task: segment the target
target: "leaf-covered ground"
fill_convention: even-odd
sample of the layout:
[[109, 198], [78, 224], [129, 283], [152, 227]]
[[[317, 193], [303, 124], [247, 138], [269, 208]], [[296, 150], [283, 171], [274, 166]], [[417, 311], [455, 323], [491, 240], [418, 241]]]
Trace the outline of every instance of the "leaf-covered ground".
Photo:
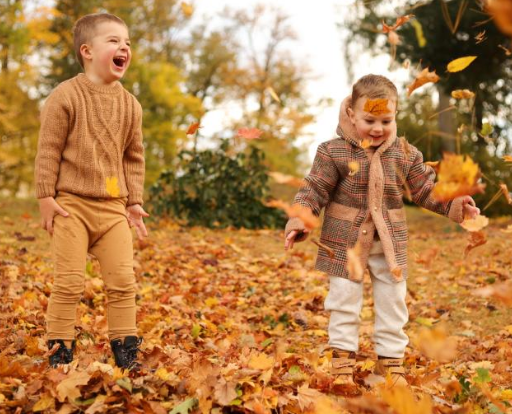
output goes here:
[[447, 220], [416, 209], [409, 210], [411, 276], [409, 282], [410, 322], [406, 329], [412, 340], [406, 355], [409, 389], [390, 389], [371, 373], [375, 358], [371, 341], [373, 315], [370, 283], [365, 281], [367, 294], [362, 314], [361, 342], [356, 377], [361, 395], [347, 399], [329, 374], [330, 353], [326, 351], [328, 314], [322, 308], [328, 285], [325, 275], [312, 271], [317, 246], [308, 241], [285, 254], [281, 232], [189, 229], [166, 223], [152, 224], [150, 238], [143, 242], [135, 242], [138, 289], [138, 327], [143, 338], [143, 371], [131, 375], [114, 368], [106, 333], [104, 294], [97, 264], [93, 260], [87, 265], [84, 297], [78, 308], [78, 348], [74, 364], [60, 369], [48, 369], [45, 340], [44, 316], [53, 277], [48, 237], [39, 227], [34, 203], [0, 200], [0, 412], [175, 413], [325, 413], [354, 412], [411, 414], [436, 413], [509, 413], [512, 402], [512, 311], [493, 299], [474, 296], [475, 289], [511, 279], [512, 245], [510, 233], [502, 231], [511, 220], [494, 220], [486, 229], [488, 242], [463, 258], [468, 233]]

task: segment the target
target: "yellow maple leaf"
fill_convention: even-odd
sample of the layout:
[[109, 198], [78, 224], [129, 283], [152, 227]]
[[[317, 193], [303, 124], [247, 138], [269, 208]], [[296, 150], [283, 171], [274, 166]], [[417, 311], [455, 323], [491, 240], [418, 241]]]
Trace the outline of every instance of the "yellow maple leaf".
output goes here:
[[458, 72], [463, 70], [469, 66], [477, 57], [478, 56], [465, 56], [467, 57], [463, 57], [455, 59], [448, 63], [447, 68], [448, 71], [453, 73], [454, 72]]
[[274, 358], [271, 357], [264, 353], [256, 353], [251, 356], [251, 357], [248, 363], [248, 367], [253, 369], [266, 370], [267, 370], [273, 367], [274, 363]]
[[119, 197], [120, 191], [118, 183], [118, 178], [113, 176], [111, 177], [106, 177], [106, 191], [110, 196], [115, 198]]
[[391, 112], [388, 107], [388, 99], [383, 98], [381, 99], [374, 99], [376, 100], [368, 99], [366, 101], [363, 109], [364, 111], [376, 116], [389, 113]]
[[81, 394], [79, 390], [78, 391], [78, 386], [87, 384], [91, 376], [86, 372], [83, 371], [79, 372], [75, 371], [57, 385], [56, 389], [58, 396], [58, 400], [63, 403], [67, 398], [69, 402], [74, 402], [76, 398], [79, 398]]
[[432, 194], [435, 199], [442, 202], [452, 200], [460, 196], [468, 195], [472, 195], [479, 192], [483, 192], [484, 185], [478, 183], [481, 174], [478, 165], [468, 156], [445, 153], [439, 166], [438, 179]]

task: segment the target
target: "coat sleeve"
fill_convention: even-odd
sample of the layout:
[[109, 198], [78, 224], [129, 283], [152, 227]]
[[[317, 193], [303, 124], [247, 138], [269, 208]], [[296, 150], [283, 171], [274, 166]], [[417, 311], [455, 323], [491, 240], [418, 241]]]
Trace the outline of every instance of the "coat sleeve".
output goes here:
[[[326, 206], [339, 179], [339, 171], [329, 151], [328, 143], [324, 143], [319, 146], [309, 175], [305, 178], [305, 182], [300, 189], [295, 197], [293, 204], [298, 204], [311, 209], [316, 216], [320, 215], [322, 208]], [[285, 229], [285, 235], [294, 230], [301, 231], [305, 229], [304, 223], [298, 217], [289, 219]], [[305, 240], [304, 236], [296, 241]]]
[[432, 195], [435, 185], [435, 180], [436, 174], [433, 168], [427, 165], [423, 161], [423, 156], [420, 151], [413, 147], [412, 155], [413, 159], [412, 165], [406, 179], [412, 198], [413, 202], [422, 207], [441, 215], [446, 216], [455, 222], [460, 223], [464, 220], [463, 213], [463, 197], [459, 197], [447, 202], [441, 202], [436, 200]]

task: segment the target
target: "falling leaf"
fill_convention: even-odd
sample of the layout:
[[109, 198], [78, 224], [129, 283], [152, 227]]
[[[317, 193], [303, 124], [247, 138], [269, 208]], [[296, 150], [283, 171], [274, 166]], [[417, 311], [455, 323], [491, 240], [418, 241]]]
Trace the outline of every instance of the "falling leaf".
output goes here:
[[358, 173], [360, 168], [360, 164], [359, 163], [355, 161], [352, 161], [348, 163], [349, 171], [349, 176], [353, 176]]
[[468, 235], [468, 244], [465, 249], [464, 253], [464, 257], [467, 257], [470, 251], [479, 246], [483, 245], [487, 242], [487, 238], [485, 232], [481, 231], [477, 231], [475, 232], [469, 232]]
[[426, 46], [427, 42], [427, 41], [424, 35], [423, 29], [420, 22], [416, 19], [411, 22], [411, 23], [415, 30], [416, 37], [420, 48], [424, 48]]
[[502, 45], [498, 45], [498, 47], [504, 51], [506, 55], [506, 56], [510, 56], [512, 55], [512, 51], [504, 46]]
[[401, 16], [397, 18], [395, 23], [393, 26], [389, 26], [382, 22], [383, 27], [382, 32], [385, 33], [389, 33], [390, 31], [394, 31], [415, 16], [413, 15], [404, 15], [406, 16]]
[[269, 369], [272, 368], [275, 362], [273, 358], [264, 353], [254, 353], [251, 357], [249, 361], [248, 366], [249, 368], [256, 369], [264, 371]]
[[447, 66], [447, 70], [450, 72], [458, 72], [463, 70], [469, 66], [477, 57], [478, 56], [468, 56], [459, 58], [456, 59], [451, 61]]
[[396, 386], [389, 389], [385, 389], [381, 392], [383, 400], [393, 409], [395, 414], [432, 414], [434, 408], [431, 400], [429, 396], [424, 395], [417, 401], [412, 391], [408, 388], [404, 386]]
[[190, 18], [192, 15], [194, 11], [194, 7], [191, 4], [184, 2], [181, 3], [181, 7], [182, 13], [186, 16], [184, 17]]
[[478, 296], [485, 297], [491, 297], [501, 302], [507, 306], [512, 306], [512, 280], [507, 281], [502, 283], [495, 284], [481, 288], [475, 290], [473, 293]]
[[315, 228], [320, 225], [320, 219], [316, 216], [315, 216], [310, 208], [303, 206], [299, 204], [294, 204], [291, 206], [287, 203], [280, 200], [270, 200], [266, 205], [270, 207], [282, 209], [288, 216], [290, 218], [296, 217], [302, 220], [306, 228], [310, 230]]
[[437, 174], [438, 174], [440, 166], [440, 162], [438, 161], [428, 161], [423, 163], [425, 164], [425, 165], [430, 167], [433, 168], [436, 173]]
[[492, 125], [487, 122], [486, 122], [484, 123], [483, 124], [480, 133], [483, 136], [488, 136], [492, 133], [494, 129]]
[[456, 99], [470, 99], [474, 97], [475, 95], [473, 92], [467, 89], [460, 90], [459, 88], [459, 90], [455, 90], [451, 92], [451, 96]]
[[363, 139], [360, 143], [361, 147], [364, 149], [369, 148], [371, 145], [371, 141], [368, 139], [367, 138]]
[[479, 33], [475, 36], [476, 44], [479, 44], [486, 40], [487, 38], [485, 36], [486, 32], [485, 30]]
[[423, 355], [440, 363], [447, 363], [454, 360], [457, 356], [458, 352], [458, 341], [456, 337], [448, 336], [445, 327], [441, 325], [438, 325], [432, 328], [422, 328], [412, 339], [412, 341], [415, 346]]
[[506, 200], [509, 205], [512, 205], [512, 198], [511, 194], [508, 190], [508, 188], [506, 184], [502, 183], [501, 182], [499, 186]]
[[363, 110], [375, 116], [380, 116], [378, 115], [386, 114], [391, 112], [388, 107], [388, 99], [377, 99], [373, 100], [371, 99], [367, 99], [364, 106]]
[[284, 184], [299, 188], [304, 184], [304, 180], [293, 176], [284, 174], [279, 172], [269, 172], [268, 175], [273, 178], [276, 182], [280, 184]]
[[428, 68], [425, 68], [418, 74], [412, 84], [408, 85], [408, 96], [410, 96], [413, 91], [425, 84], [431, 82], [435, 83], [439, 81], [439, 76], [434, 71], [430, 72]]
[[512, 156], [510, 155], [506, 155], [501, 158], [506, 162], [512, 162]]
[[248, 139], [255, 139], [259, 138], [262, 134], [262, 131], [257, 128], [240, 128], [237, 133], [237, 136], [240, 137]]
[[400, 44], [401, 44], [401, 39], [399, 35], [394, 31], [390, 31], [388, 34], [388, 40], [391, 45], [396, 46]]
[[118, 178], [116, 177], [106, 177], [106, 191], [110, 196], [115, 198], [119, 197], [120, 191], [118, 184]]
[[59, 383], [56, 388], [59, 402], [64, 402], [67, 398], [69, 402], [73, 402], [80, 397], [81, 393], [78, 389], [78, 386], [87, 384], [91, 376], [91, 375], [86, 372], [75, 372], [77, 371], [71, 373], [68, 377]]
[[335, 254], [333, 250], [329, 247], [313, 238], [311, 241], [313, 243], [319, 247], [325, 250], [330, 258], [333, 259], [335, 258]]
[[273, 88], [274, 87], [269, 86], [268, 88], [267, 86], [267, 90], [271, 96], [276, 102], [281, 103], [281, 101], [279, 97]]
[[478, 231], [481, 230], [487, 226], [489, 222], [488, 218], [482, 215], [478, 215], [473, 219], [466, 219], [459, 225], [462, 227], [466, 230], [472, 232]]
[[361, 262], [361, 246], [359, 242], [352, 248], [347, 249], [347, 268], [349, 275], [349, 279], [355, 281], [363, 281], [364, 270], [363, 266]]
[[478, 183], [480, 176], [480, 170], [477, 164], [468, 156], [445, 153], [440, 164], [438, 175], [438, 181], [435, 186], [432, 194], [435, 199], [442, 202], [452, 200], [460, 196], [468, 195], [472, 195], [479, 192], [483, 192], [484, 185]]
[[512, 2], [509, 0], [485, 0], [486, 11], [492, 16], [495, 24], [501, 32], [508, 36], [512, 36]]
[[201, 128], [200, 123], [198, 122], [194, 123], [192, 123], [188, 128], [186, 133], [187, 135], [191, 135], [195, 134], [198, 129]]

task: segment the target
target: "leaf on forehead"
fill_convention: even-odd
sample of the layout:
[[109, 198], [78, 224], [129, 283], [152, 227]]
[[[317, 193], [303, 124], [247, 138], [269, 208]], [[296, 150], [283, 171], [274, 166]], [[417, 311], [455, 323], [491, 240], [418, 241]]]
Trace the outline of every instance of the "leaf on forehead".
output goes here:
[[433, 197], [438, 201], [444, 202], [452, 200], [460, 196], [469, 195], [483, 192], [485, 185], [478, 182], [481, 175], [479, 167], [469, 156], [458, 155], [445, 153], [439, 167], [438, 175], [437, 176], [438, 180], [432, 193]]
[[487, 239], [486, 235], [484, 231], [480, 230], [480, 231], [473, 232], [469, 232], [468, 235], [468, 244], [465, 249], [464, 253], [464, 257], [465, 259], [468, 255], [470, 251], [479, 246], [483, 245], [487, 243]]
[[474, 97], [475, 95], [473, 92], [467, 89], [460, 90], [459, 88], [459, 90], [455, 90], [451, 92], [451, 96], [456, 99], [470, 99]]
[[467, 68], [477, 57], [478, 56], [465, 56], [467, 57], [463, 57], [455, 59], [448, 63], [447, 68], [448, 71], [453, 73], [454, 72], [458, 72], [463, 70]]
[[367, 99], [366, 101], [363, 109], [364, 111], [376, 116], [389, 113], [391, 112], [388, 107], [388, 99], [377, 99], [373, 100], [371, 99]]
[[410, 96], [413, 91], [425, 84], [430, 82], [435, 83], [439, 81], [439, 76], [434, 71], [430, 72], [428, 68], [425, 68], [418, 74], [413, 82], [407, 87], [408, 91], [408, 96]]

